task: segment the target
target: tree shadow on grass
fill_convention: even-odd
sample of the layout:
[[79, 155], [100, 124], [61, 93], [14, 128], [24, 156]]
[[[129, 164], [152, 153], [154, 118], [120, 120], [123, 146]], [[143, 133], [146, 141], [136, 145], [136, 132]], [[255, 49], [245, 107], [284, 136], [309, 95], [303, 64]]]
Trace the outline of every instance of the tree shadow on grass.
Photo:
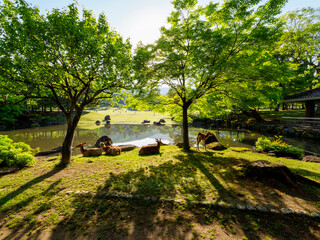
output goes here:
[[[152, 201], [152, 197], [161, 198], [179, 198], [181, 191], [189, 192], [194, 190], [194, 195], [200, 200], [204, 195], [195, 175], [196, 171], [195, 167], [181, 163], [175, 163], [169, 161], [157, 166], [150, 166], [138, 169], [136, 171], [122, 172], [118, 174], [111, 174], [106, 180], [104, 186], [99, 189], [95, 196], [91, 197], [81, 195], [77, 195], [72, 203], [76, 210], [72, 215], [64, 218], [58, 225], [51, 239], [68, 239], [72, 238], [74, 234], [83, 234], [87, 228], [94, 228], [91, 223], [95, 220], [98, 224], [95, 232], [96, 236], [105, 236], [101, 239], [126, 239], [129, 233], [135, 239], [147, 239], [150, 233], [155, 230], [154, 227], [155, 220], [161, 225], [166, 225], [167, 220], [162, 221], [155, 219], [159, 210], [163, 208], [161, 201]], [[170, 239], [174, 238], [185, 239], [185, 233], [181, 232], [175, 232], [173, 226], [166, 226], [166, 231], [170, 235]], [[115, 193], [131, 193], [135, 198], [109, 197]], [[62, 237], [59, 233], [62, 229], [70, 231]], [[187, 180], [181, 182], [182, 177]], [[148, 196], [150, 200], [143, 199]], [[177, 185], [180, 186], [178, 191]]]
[[0, 199], [0, 207], [7, 203], [10, 200], [14, 198], [22, 193], [33, 186], [45, 180], [46, 179], [51, 177], [65, 168], [61, 167], [58, 166], [53, 169], [45, 174], [35, 178], [21, 186], [16, 190], [12, 192], [1, 198]]
[[[26, 215], [19, 220], [21, 221], [12, 223], [10, 224], [14, 224], [13, 228], [18, 229], [22, 229], [19, 231], [13, 231], [8, 235], [3, 240], [16, 239], [21, 239], [25, 238], [28, 233], [37, 227], [41, 214], [48, 210], [52, 207], [53, 202], [50, 202], [50, 199], [54, 198], [57, 194], [63, 190], [63, 189], [56, 187], [61, 183], [61, 179], [51, 184], [47, 189], [36, 195], [31, 196], [26, 199], [19, 202], [10, 208], [10, 213], [13, 214], [18, 215], [24, 211], [28, 208], [29, 209]], [[37, 198], [45, 198], [49, 201], [41, 201], [36, 208], [30, 207]], [[1, 218], [1, 222], [6, 217], [4, 213]], [[29, 238], [32, 239], [36, 239], [35, 235]]]
[[[180, 154], [174, 157], [182, 162], [196, 167], [210, 182], [213, 188], [218, 191], [218, 196], [217, 201], [222, 200], [234, 204], [246, 204], [252, 202], [254, 204], [265, 205], [263, 204], [273, 205], [277, 208], [287, 207], [286, 200], [281, 195], [275, 194], [269, 195], [276, 190], [275, 189], [291, 197], [291, 201], [297, 202], [298, 209], [300, 208], [305, 209], [302, 202], [296, 199], [300, 199], [303, 201], [309, 201], [309, 203], [318, 201], [319, 189], [318, 190], [305, 184], [299, 184], [297, 189], [288, 184], [284, 184], [275, 179], [269, 179], [257, 180], [244, 177], [244, 173], [241, 169], [250, 162], [244, 159], [238, 158], [223, 157], [218, 154], [220, 153], [191, 151], [184, 154]], [[311, 175], [312, 173], [307, 172], [306, 175]]]
[[[104, 185], [100, 187], [95, 195], [74, 194], [72, 204], [74, 210], [71, 215], [67, 215], [58, 223], [50, 239], [74, 239], [78, 238], [97, 239], [148, 239], [152, 238], [165, 239], [201, 239], [201, 230], [206, 231], [220, 226], [226, 234], [225, 238], [232, 236], [234, 231], [245, 236], [249, 239], [260, 239], [255, 236], [261, 233], [269, 235], [269, 231], [275, 231], [275, 235], [283, 235], [281, 228], [293, 229], [292, 233], [284, 232], [291, 238], [296, 235], [293, 224], [286, 221], [282, 221], [282, 217], [275, 217], [270, 213], [264, 214], [239, 211], [190, 203], [182, 204], [176, 202], [148, 199], [144, 197], [168, 198], [167, 199], [190, 195], [196, 200], [204, 200], [206, 193], [204, 188], [198, 181], [199, 171], [219, 193], [219, 197], [230, 196], [237, 198], [237, 192], [226, 188], [210, 170], [208, 164], [226, 167], [244, 163], [244, 160], [219, 157], [212, 156], [212, 152], [201, 154], [191, 152], [174, 156], [179, 162], [168, 161], [157, 166], [152, 165], [127, 172], [113, 173], [107, 177]], [[307, 226], [299, 229], [306, 239], [317, 239]], [[268, 220], [273, 217], [280, 223], [273, 228]], [[121, 193], [131, 194], [135, 197], [121, 197]], [[231, 178], [221, 173], [220, 178]], [[236, 223], [238, 229], [229, 227]], [[196, 229], [195, 225], [199, 225], [202, 230]], [[310, 224], [319, 231], [316, 224]], [[119, 197], [111, 196], [119, 192]], [[261, 227], [255, 227], [261, 221]], [[194, 234], [199, 230], [199, 235]]]

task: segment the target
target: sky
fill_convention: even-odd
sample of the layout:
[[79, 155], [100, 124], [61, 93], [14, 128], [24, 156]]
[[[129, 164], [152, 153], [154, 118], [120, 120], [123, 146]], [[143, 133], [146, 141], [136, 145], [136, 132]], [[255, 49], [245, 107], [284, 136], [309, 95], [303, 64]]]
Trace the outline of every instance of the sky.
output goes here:
[[[166, 20], [173, 8], [170, 0], [78, 0], [79, 8], [84, 8], [88, 10], [92, 10], [96, 18], [102, 12], [104, 12], [110, 25], [120, 34], [125, 38], [130, 38], [134, 47], [140, 40], [145, 44], [154, 42], [160, 35], [160, 28], [165, 25]], [[50, 11], [54, 8], [64, 8], [75, 1], [70, 0], [26, 0], [30, 3], [39, 7], [42, 13], [46, 13], [46, 10]], [[283, 10], [285, 12], [308, 7], [319, 8], [320, 6], [320, 0], [288, 0], [288, 2]], [[210, 2], [208, 0], [198, 0], [199, 4], [203, 6]], [[213, 0], [213, 2], [217, 2], [219, 0]]]

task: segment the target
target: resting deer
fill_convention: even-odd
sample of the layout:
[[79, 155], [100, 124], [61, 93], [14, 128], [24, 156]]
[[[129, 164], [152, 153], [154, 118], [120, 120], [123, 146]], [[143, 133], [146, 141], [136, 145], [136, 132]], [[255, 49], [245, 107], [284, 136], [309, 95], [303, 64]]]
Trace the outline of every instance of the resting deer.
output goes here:
[[160, 152], [161, 139], [156, 139], [156, 145], [152, 145], [142, 146], [140, 150], [139, 151], [139, 155], [146, 155], [159, 154]]
[[121, 153], [122, 152], [120, 147], [109, 145], [108, 146], [104, 145], [108, 142], [102, 142], [101, 141], [100, 146], [103, 152], [104, 151], [107, 155], [111, 155], [115, 156], [116, 155], [120, 155]]
[[85, 149], [84, 146], [86, 143], [84, 142], [76, 146], [78, 148], [80, 148], [80, 150], [83, 156], [85, 157], [94, 156], [98, 156], [102, 154], [102, 150], [99, 148], [91, 148]]
[[199, 150], [199, 145], [200, 141], [201, 143], [204, 147], [206, 150], [206, 140], [210, 137], [215, 135], [213, 134], [208, 131], [207, 130], [205, 134], [200, 132], [197, 135], [197, 150]]

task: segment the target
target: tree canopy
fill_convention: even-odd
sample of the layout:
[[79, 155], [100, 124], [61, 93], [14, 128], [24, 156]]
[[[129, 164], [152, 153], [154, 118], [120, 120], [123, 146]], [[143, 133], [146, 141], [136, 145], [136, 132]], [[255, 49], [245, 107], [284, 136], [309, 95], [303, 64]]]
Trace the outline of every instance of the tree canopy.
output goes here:
[[131, 74], [131, 46], [128, 40], [124, 41], [109, 25], [104, 14], [100, 14], [97, 20], [91, 11], [83, 10], [81, 18], [76, 2], [63, 9], [56, 9], [44, 15], [40, 14], [39, 9], [30, 5], [23, 0], [16, 1], [4, 0], [1, 6], [0, 25], [1, 36], [0, 41], [0, 88], [4, 89], [9, 96], [19, 96], [20, 100], [31, 99], [46, 99], [55, 103], [66, 116], [68, 127], [63, 146], [61, 164], [70, 164], [71, 150], [74, 132], [84, 108], [90, 104], [96, 103], [101, 99], [112, 97], [113, 93], [121, 88], [132, 87]]
[[252, 64], [258, 60], [251, 54], [253, 48], [261, 48], [275, 41], [280, 27], [275, 17], [279, 13], [286, 0], [271, 0], [262, 5], [260, 0], [226, 0], [222, 5], [210, 3], [205, 7], [198, 6], [196, 0], [173, 0], [175, 9], [168, 18], [169, 27], [161, 28], [161, 36], [154, 45], [139, 47], [135, 65], [140, 71], [137, 77], [144, 78], [153, 77], [146, 82], [149, 87], [158, 84], [168, 85], [174, 92], [174, 97], [166, 99], [182, 108], [184, 149], [189, 149], [188, 130], [188, 108], [204, 95], [218, 92], [221, 87], [239, 80], [237, 76], [238, 67], [245, 58], [247, 64]]

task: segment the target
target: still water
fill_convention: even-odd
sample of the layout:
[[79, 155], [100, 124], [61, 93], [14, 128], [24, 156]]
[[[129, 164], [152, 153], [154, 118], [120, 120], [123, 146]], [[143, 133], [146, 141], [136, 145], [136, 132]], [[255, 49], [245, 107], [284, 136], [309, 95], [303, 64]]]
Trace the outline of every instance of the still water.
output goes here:
[[[74, 146], [82, 142], [86, 142], [88, 147], [93, 146], [99, 137], [106, 135], [110, 137], [113, 141], [114, 145], [127, 144], [133, 144], [137, 146], [147, 145], [145, 144], [155, 143], [155, 138], [161, 138], [164, 143], [171, 144], [175, 144], [182, 141], [181, 126], [176, 126], [174, 127], [170, 125], [164, 126], [119, 124], [115, 124], [108, 127], [102, 126], [92, 130], [77, 129], [75, 133]], [[60, 125], [56, 126], [52, 126], [8, 131], [0, 131], [0, 135], [7, 135], [16, 142], [22, 141], [28, 144], [33, 148], [39, 147], [41, 151], [45, 151], [50, 150], [59, 146], [62, 144], [66, 131], [66, 125]], [[232, 131], [222, 130], [209, 130], [215, 134], [220, 143], [227, 147], [233, 146], [253, 148], [252, 147], [257, 139], [262, 134], [251, 132]], [[320, 144], [313, 142], [305, 142], [288, 138], [285, 138], [285, 141], [300, 148], [305, 149], [306, 152], [320, 154]], [[196, 136], [199, 131], [203, 131], [203, 129], [189, 127], [190, 145], [195, 147], [196, 141]], [[79, 149], [75, 149], [75, 154], [79, 153]]]

